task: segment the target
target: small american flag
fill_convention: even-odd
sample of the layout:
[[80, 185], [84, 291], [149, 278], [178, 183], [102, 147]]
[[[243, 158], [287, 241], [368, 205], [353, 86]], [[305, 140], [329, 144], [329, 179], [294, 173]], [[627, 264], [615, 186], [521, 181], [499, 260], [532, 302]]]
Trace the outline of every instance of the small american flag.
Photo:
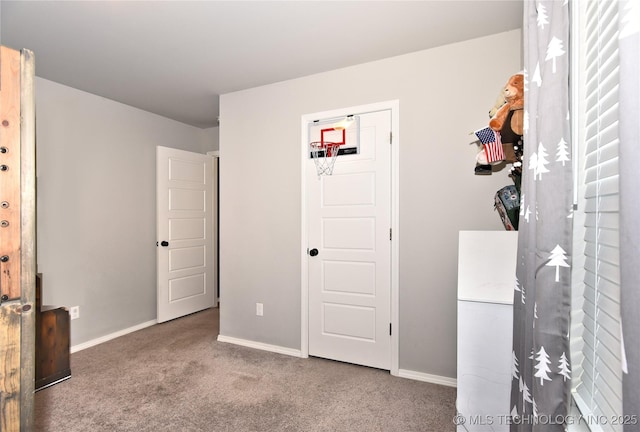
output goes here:
[[485, 152], [488, 163], [505, 160], [505, 158], [501, 140], [500, 133], [495, 131], [488, 127], [474, 132], [482, 144]]

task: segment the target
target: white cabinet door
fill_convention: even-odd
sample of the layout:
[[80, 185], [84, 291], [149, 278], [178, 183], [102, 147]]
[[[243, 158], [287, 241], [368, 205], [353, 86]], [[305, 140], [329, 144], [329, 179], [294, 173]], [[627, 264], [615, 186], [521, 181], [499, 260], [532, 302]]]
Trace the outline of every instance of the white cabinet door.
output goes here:
[[516, 284], [517, 231], [461, 231], [459, 237], [458, 284], [458, 315], [457, 410], [465, 425], [458, 425], [458, 431], [481, 432], [509, 431], [507, 419], [510, 414], [510, 399], [512, 363], [512, 347], [513, 297]]
[[465, 427], [469, 432], [499, 431], [508, 432], [507, 417], [509, 413], [511, 383], [512, 337], [512, 305], [465, 301], [458, 301], [458, 355], [457, 388], [457, 410], [465, 420]]

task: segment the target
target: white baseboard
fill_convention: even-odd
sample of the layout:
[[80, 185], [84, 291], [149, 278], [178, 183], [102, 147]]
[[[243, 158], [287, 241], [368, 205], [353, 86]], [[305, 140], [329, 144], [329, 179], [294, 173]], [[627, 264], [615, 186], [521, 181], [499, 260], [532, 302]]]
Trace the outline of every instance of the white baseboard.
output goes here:
[[222, 335], [218, 335], [217, 341], [222, 342], [253, 348], [261, 350], [268, 351], [300, 358], [304, 357], [300, 350], [293, 349], [269, 344], [236, 338]]
[[453, 378], [446, 377], [428, 374], [420, 372], [412, 371], [403, 369], [399, 369], [398, 376], [404, 378], [436, 384], [451, 387], [457, 387], [457, 380]]
[[74, 345], [70, 347], [70, 353], [74, 353], [83, 350], [100, 344], [119, 337], [157, 324], [157, 320], [151, 320], [126, 329], [121, 330], [86, 342], [80, 344]]
[[[273, 345], [247, 340], [222, 335], [218, 335], [217, 341], [258, 349], [301, 358], [306, 358], [307, 356], [302, 355], [301, 349], [299, 350]], [[452, 387], [457, 387], [457, 380], [453, 378], [427, 374], [425, 373], [401, 369], [398, 369], [398, 377]]]
[[[263, 350], [301, 358], [306, 358], [300, 350], [299, 350], [278, 346], [232, 337], [222, 335], [218, 335], [217, 341]], [[431, 383], [451, 387], [457, 387], [457, 380], [453, 378], [427, 374], [425, 373], [402, 369], [398, 369], [398, 377]]]

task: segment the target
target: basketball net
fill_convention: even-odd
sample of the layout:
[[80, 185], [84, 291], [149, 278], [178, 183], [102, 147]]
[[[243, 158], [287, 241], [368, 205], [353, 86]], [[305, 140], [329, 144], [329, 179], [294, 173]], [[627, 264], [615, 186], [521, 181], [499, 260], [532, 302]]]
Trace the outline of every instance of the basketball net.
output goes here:
[[[310, 152], [316, 166], [318, 177], [325, 175], [331, 175], [339, 152], [339, 147], [346, 143], [346, 132], [344, 128], [336, 128], [332, 127], [321, 130], [321, 141], [310, 142]], [[341, 130], [342, 134], [342, 142], [328, 142], [324, 140], [325, 132]]]
[[325, 175], [331, 175], [339, 152], [340, 143], [329, 142], [325, 143], [321, 142], [313, 142], [309, 144], [312, 157], [316, 166], [318, 177]]

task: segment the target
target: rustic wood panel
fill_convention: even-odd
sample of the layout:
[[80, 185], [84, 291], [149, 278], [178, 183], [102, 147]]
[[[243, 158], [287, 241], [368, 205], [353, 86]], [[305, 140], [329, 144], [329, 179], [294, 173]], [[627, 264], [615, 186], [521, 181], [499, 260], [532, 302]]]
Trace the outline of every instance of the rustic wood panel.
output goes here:
[[21, 405], [20, 418], [22, 431], [34, 431], [34, 392], [35, 370], [35, 314], [36, 254], [36, 172], [35, 163], [36, 159], [35, 138], [35, 102], [34, 87], [35, 67], [34, 56], [31, 51], [25, 49], [21, 50], [21, 128], [20, 132], [21, 150], [21, 296], [22, 303], [21, 346]]
[[15, 302], [1, 304], [0, 309], [0, 357], [1, 361], [0, 366], [0, 432], [20, 432], [20, 405], [21, 397], [20, 393], [21, 373], [20, 366], [21, 344], [21, 317], [19, 312], [21, 308], [20, 304]]
[[35, 114], [33, 90], [34, 65], [32, 52], [25, 50], [20, 52], [0, 46], [0, 221], [0, 256], [6, 257], [0, 261], [0, 293], [2, 297], [0, 304], [0, 432], [32, 431], [33, 426], [35, 311]]
[[20, 52], [4, 47], [0, 47], [0, 146], [6, 153], [0, 153], [0, 169], [0, 203], [0, 221], [5, 221], [0, 229], [2, 241], [0, 243], [0, 257], [5, 257], [6, 262], [0, 261], [0, 285], [1, 295], [10, 300], [21, 298], [20, 257], [21, 216], [20, 211], [20, 136], [21, 124], [20, 120], [21, 66]]

